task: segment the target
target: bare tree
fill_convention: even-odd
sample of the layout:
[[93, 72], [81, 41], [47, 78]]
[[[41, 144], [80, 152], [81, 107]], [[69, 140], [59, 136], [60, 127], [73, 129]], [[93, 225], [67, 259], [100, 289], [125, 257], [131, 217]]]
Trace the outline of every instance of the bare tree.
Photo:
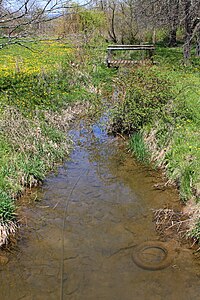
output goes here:
[[196, 53], [199, 57], [200, 53], [200, 0], [152, 0], [148, 1], [136, 0], [138, 9], [137, 11], [147, 25], [147, 28], [152, 28], [156, 29], [165, 28], [169, 31], [169, 46], [175, 46], [177, 42], [176, 40], [176, 36], [178, 28], [181, 27], [184, 31], [184, 41], [183, 52], [184, 58], [187, 63], [191, 55], [191, 50], [192, 42], [196, 40]]
[[[195, 37], [197, 37], [196, 42], [197, 40], [197, 49], [199, 49], [200, 47], [199, 41], [200, 21], [200, 1], [198, 0], [182, 0], [183, 17], [182, 21], [184, 26], [185, 31], [184, 46], [183, 53], [184, 51], [184, 58], [186, 62], [188, 61], [191, 55], [191, 48], [192, 42]], [[199, 51], [196, 52], [199, 53]]]
[[177, 44], [177, 30], [179, 26], [180, 22], [180, 13], [179, 15], [180, 9], [180, 4], [179, 0], [168, 0], [166, 4], [167, 4], [167, 17], [169, 28], [169, 46], [172, 47], [176, 46]]
[[[62, 16], [63, 12], [68, 10], [73, 6], [70, 2], [70, 0], [63, 1], [61, 0], [45, 0], [41, 1], [37, 0], [14, 0], [12, 7], [8, 1], [9, 0], [0, 0], [0, 30], [1, 38], [0, 48], [10, 44], [16, 43], [20, 43], [19, 38], [30, 36], [31, 34], [35, 35], [36, 31], [40, 28], [40, 24], [45, 22], [49, 22], [54, 19]], [[91, 2], [91, 0], [85, 1], [86, 2], [81, 2], [80, 6], [85, 6]]]
[[135, 42], [138, 31], [138, 23], [136, 9], [135, 5], [135, 1], [131, 0], [125, 0], [120, 2], [120, 13], [122, 20], [118, 23], [122, 26], [119, 27], [121, 34], [121, 38], [122, 44], [125, 42], [131, 44]]
[[135, 39], [135, 37], [137, 33], [137, 23], [135, 17], [135, 0], [100, 0], [100, 2], [97, 0], [96, 3], [98, 5], [99, 9], [103, 11], [106, 16], [107, 22], [107, 30], [108, 36], [111, 41], [115, 43], [132, 43]]
[[116, 43], [118, 42], [117, 38], [116, 29], [116, 24], [115, 19], [116, 21], [117, 7], [117, 1], [113, 0], [110, 0], [105, 3], [102, 2], [104, 10], [105, 11], [107, 12], [108, 26], [108, 32], [109, 36], [112, 41], [112, 42]]
[[151, 34], [151, 42], [156, 42], [156, 33], [162, 30], [168, 39], [168, 45], [173, 47], [177, 45], [177, 31], [180, 27], [184, 34], [183, 38], [184, 42], [183, 50], [183, 54], [185, 61], [188, 61], [191, 55], [191, 49], [192, 43], [196, 42], [196, 55], [200, 57], [200, 0], [96, 0], [101, 10], [103, 10], [107, 17], [108, 27], [108, 35], [112, 42], [119, 43], [125, 43], [129, 42], [131, 43], [139, 39], [144, 40], [146, 33]]
[[197, 29], [196, 38], [196, 56], [200, 57], [200, 28]]

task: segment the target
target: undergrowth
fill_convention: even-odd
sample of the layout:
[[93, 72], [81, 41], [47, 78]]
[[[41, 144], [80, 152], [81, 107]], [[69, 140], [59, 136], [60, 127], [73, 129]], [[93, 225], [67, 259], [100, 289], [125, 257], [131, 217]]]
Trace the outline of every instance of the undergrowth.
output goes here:
[[[139, 68], [127, 69], [120, 68], [117, 84], [118, 102], [112, 112], [112, 131], [123, 133], [130, 136], [130, 141], [129, 146], [132, 152], [141, 160], [145, 160], [143, 153], [145, 148], [149, 150], [150, 154], [150, 159], [156, 167], [161, 167], [165, 172], [168, 178], [169, 182], [174, 183], [179, 187], [180, 197], [185, 204], [189, 199], [194, 198], [196, 202], [200, 202], [200, 92], [199, 76], [200, 66], [199, 60], [193, 58], [189, 66], [183, 65], [181, 48], [159, 48], [158, 46], [155, 59], [158, 63], [153, 66], [143, 66]], [[197, 237], [199, 222], [191, 234]]]
[[[71, 148], [71, 142], [67, 135], [67, 130], [76, 116], [99, 110], [101, 98], [110, 90], [111, 78], [115, 71], [107, 69], [102, 62], [105, 53], [97, 54], [86, 47], [79, 50], [64, 42], [39, 42], [29, 45], [32, 50], [18, 46], [1, 50], [0, 89], [0, 162], [1, 166], [0, 173], [0, 223], [5, 225], [16, 219], [14, 199], [18, 198], [26, 188], [30, 188], [36, 185], [44, 179], [46, 174], [55, 167], [56, 163], [68, 155]], [[2, 234], [8, 232], [8, 226], [1, 229]], [[5, 238], [0, 241], [5, 241]]]

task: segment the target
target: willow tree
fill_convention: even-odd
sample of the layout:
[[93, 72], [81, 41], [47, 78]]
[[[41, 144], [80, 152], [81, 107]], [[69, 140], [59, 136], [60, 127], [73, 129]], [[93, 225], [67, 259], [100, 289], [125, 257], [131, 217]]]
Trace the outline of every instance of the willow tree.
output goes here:
[[101, 32], [105, 26], [106, 20], [105, 15], [100, 11], [96, 9], [82, 9], [84, 8], [80, 9], [78, 13], [79, 17], [79, 23], [80, 33], [81, 31], [84, 35], [86, 44], [88, 41], [89, 43], [90, 38], [94, 38], [96, 35], [97, 39], [101, 33]]

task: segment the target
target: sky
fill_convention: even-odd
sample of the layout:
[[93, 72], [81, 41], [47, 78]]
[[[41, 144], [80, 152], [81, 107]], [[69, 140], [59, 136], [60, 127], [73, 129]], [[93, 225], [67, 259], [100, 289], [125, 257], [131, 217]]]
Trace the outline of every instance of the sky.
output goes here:
[[[28, 7], [32, 7], [34, 5], [42, 8], [46, 6], [47, 2], [49, 2], [48, 0], [4, 0], [4, 2], [8, 8], [11, 8], [16, 9], [22, 6], [25, 2], [26, 1], [28, 1]], [[73, 3], [77, 3], [81, 5], [85, 3], [84, 2], [84, 0], [78, 0], [74, 1], [66, 0], [51, 0], [49, 4], [48, 7], [49, 8], [53, 7], [57, 2], [57, 7], [59, 7], [63, 5], [65, 6], [69, 6]], [[87, 0], [85, 1], [86, 2]]]

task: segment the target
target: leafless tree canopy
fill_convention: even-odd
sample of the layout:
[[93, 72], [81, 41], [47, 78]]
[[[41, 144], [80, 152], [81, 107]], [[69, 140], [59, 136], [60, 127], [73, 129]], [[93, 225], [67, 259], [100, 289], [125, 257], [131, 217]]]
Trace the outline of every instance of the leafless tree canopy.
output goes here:
[[184, 57], [186, 60], [190, 57], [191, 49], [191, 45], [193, 41], [196, 41], [196, 54], [200, 56], [200, 0], [100, 0], [100, 7], [107, 12], [109, 21], [109, 34], [113, 42], [123, 42], [128, 39], [130, 43], [136, 38], [142, 40], [145, 31], [151, 32], [151, 42], [156, 42], [156, 33], [162, 30], [165, 31], [168, 38], [168, 46], [176, 46], [177, 42], [177, 34], [178, 28], [184, 32]]
[[[6, 46], [4, 45], [15, 43], [20, 38], [36, 35], [35, 34], [40, 25], [45, 22], [50, 22], [50, 21], [60, 17], [68, 10], [73, 6], [70, 0], [63, 1], [61, 0], [45, 0], [41, 1], [37, 0], [15, 0], [10, 2], [9, 0], [0, 0], [0, 32], [1, 36], [4, 40], [0, 47]], [[81, 4], [76, 5], [82, 6], [86, 6], [92, 2], [90, 0], [83, 2], [82, 0]]]
[[85, 0], [76, 5], [68, 0], [64, 1], [60, 0], [13, 0], [13, 3], [8, 0], [0, 0], [0, 31], [1, 37], [7, 39], [7, 43], [11, 43], [20, 37], [35, 35], [40, 29], [42, 24], [49, 22], [57, 18], [61, 18], [65, 24], [70, 20], [70, 22], [77, 22], [78, 18], [69, 18], [65, 16], [68, 14], [76, 13], [76, 10], [72, 11], [74, 7], [81, 6], [88, 10], [95, 9], [104, 14], [106, 22], [106, 33], [104, 29], [104, 37], [115, 43], [131, 43], [148, 41], [154, 43], [158, 32], [165, 32], [169, 46], [176, 46], [177, 42], [177, 33], [179, 29], [183, 32], [184, 38], [184, 57], [187, 61], [190, 56], [192, 42], [196, 42], [196, 53], [200, 56], [200, 0]]

